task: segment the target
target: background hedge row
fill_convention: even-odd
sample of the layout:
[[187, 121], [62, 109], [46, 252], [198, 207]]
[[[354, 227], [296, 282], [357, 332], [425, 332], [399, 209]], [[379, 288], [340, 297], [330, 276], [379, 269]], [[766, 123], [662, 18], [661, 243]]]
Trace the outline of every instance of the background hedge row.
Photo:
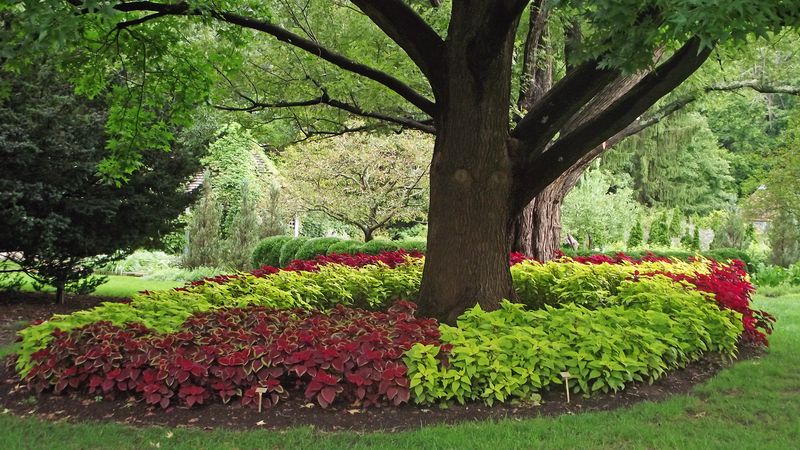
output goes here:
[[273, 236], [263, 240], [258, 244], [253, 253], [253, 266], [258, 267], [266, 265], [276, 267], [285, 267], [294, 260], [310, 260], [319, 255], [338, 254], [354, 254], [361, 253], [375, 255], [385, 251], [404, 250], [426, 252], [426, 242], [421, 239], [409, 239], [392, 241], [380, 239], [373, 240], [367, 243], [354, 240], [344, 240], [334, 237], [325, 237], [308, 239], [303, 237], [294, 238], [290, 236]]

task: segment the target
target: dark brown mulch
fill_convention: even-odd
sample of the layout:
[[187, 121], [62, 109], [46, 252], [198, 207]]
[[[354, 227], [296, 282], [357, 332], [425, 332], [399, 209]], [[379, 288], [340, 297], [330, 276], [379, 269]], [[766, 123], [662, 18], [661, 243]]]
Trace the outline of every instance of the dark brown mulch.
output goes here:
[[66, 314], [96, 306], [103, 302], [117, 302], [127, 300], [122, 298], [112, 297], [86, 296], [68, 296], [64, 305], [55, 304], [55, 295], [48, 293], [26, 292], [0, 292], [0, 347], [15, 341], [17, 331], [27, 326], [31, 321], [48, 319], [54, 314]]
[[[92, 399], [76, 396], [57, 396], [47, 393], [37, 396], [19, 385], [19, 380], [10, 368], [0, 364], [0, 409], [21, 416], [34, 416], [50, 420], [95, 421], [111, 421], [134, 425], [155, 425], [184, 427], [241, 429], [252, 428], [280, 429], [299, 426], [309, 426], [326, 431], [396, 431], [434, 424], [453, 424], [468, 421], [484, 420], [515, 419], [606, 410], [629, 406], [642, 401], [658, 401], [672, 395], [688, 393], [696, 385], [712, 377], [729, 364], [717, 355], [710, 355], [704, 359], [671, 373], [652, 384], [637, 383], [616, 394], [597, 394], [588, 399], [574, 394], [570, 403], [566, 404], [564, 390], [555, 389], [544, 393], [541, 405], [523, 404], [518, 405], [500, 404], [488, 407], [479, 402], [446, 408], [406, 405], [363, 410], [345, 405], [324, 409], [302, 400], [302, 392], [292, 392], [289, 399], [259, 414], [255, 408], [241, 407], [236, 400], [227, 405], [216, 403], [193, 408], [174, 407], [164, 411], [123, 397], [115, 400]], [[54, 312], [64, 313], [91, 306], [108, 299], [85, 298], [58, 309], [44, 302], [21, 305], [14, 301], [0, 300], [0, 311], [4, 321], [8, 310], [12, 310], [15, 320], [30, 320], [47, 317]], [[742, 345], [739, 354], [739, 360], [759, 357], [761, 349]]]

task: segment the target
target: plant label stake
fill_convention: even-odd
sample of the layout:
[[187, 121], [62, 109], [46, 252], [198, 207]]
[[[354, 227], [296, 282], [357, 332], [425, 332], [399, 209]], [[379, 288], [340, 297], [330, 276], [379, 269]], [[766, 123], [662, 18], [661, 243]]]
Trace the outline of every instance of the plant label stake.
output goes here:
[[262, 395], [267, 392], [267, 388], [263, 387], [259, 387], [255, 389], [255, 391], [258, 395], [258, 412], [261, 413], [262, 409]]
[[571, 374], [567, 371], [560, 373], [564, 381], [566, 394], [566, 403], [570, 403], [569, 381], [570, 377], [571, 379]]

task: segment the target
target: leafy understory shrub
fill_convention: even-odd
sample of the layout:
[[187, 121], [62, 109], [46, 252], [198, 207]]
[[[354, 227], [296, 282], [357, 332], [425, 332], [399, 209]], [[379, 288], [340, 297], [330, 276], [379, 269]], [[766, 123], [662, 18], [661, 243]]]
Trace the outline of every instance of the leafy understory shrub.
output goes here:
[[315, 311], [271, 309], [262, 307], [234, 308], [196, 314], [188, 318], [176, 333], [156, 334], [140, 324], [129, 324], [122, 328], [103, 320], [69, 332], [56, 332], [53, 344], [33, 355], [33, 366], [24, 379], [37, 393], [50, 388], [57, 394], [73, 392], [110, 397], [118, 395], [133, 396], [150, 404], [165, 408], [177, 404], [191, 406], [218, 400], [226, 403], [237, 397], [244, 406], [257, 404], [256, 388], [267, 388], [263, 403], [269, 408], [295, 390], [324, 408], [337, 401], [363, 406], [387, 403], [396, 405], [409, 401], [410, 395], [403, 355], [414, 343], [433, 344], [438, 342], [439, 334], [436, 320], [414, 318], [415, 304], [400, 301], [384, 312], [371, 312], [339, 306], [327, 313]]
[[191, 282], [215, 276], [221, 272], [221, 268], [205, 267], [201, 266], [193, 269], [174, 267], [156, 270], [142, 277], [143, 279], [163, 281], [174, 281]]
[[180, 256], [172, 255], [159, 251], [137, 250], [123, 259], [109, 263], [96, 269], [95, 272], [110, 274], [121, 274], [128, 273], [149, 274], [160, 270], [178, 267], [180, 264]]
[[512, 399], [537, 400], [539, 391], [551, 385], [563, 383], [560, 372], [568, 371], [573, 378], [569, 381], [572, 391], [587, 394], [621, 390], [629, 382], [655, 380], [669, 370], [681, 367], [709, 352], [718, 352], [733, 358], [742, 328], [740, 315], [732, 310], [720, 310], [701, 293], [663, 277], [635, 281], [625, 281], [608, 301], [609, 306], [592, 310], [574, 303], [527, 312], [521, 305], [505, 301], [498, 311], [484, 312], [477, 306], [460, 316], [457, 327], [440, 325], [442, 346], [418, 343], [405, 356], [412, 394], [418, 403], [482, 401], [490, 405]]
[[253, 266], [258, 267], [265, 265], [276, 267], [280, 266], [280, 255], [281, 247], [288, 241], [294, 238], [290, 236], [273, 236], [261, 240], [254, 250], [252, 259], [253, 261]]

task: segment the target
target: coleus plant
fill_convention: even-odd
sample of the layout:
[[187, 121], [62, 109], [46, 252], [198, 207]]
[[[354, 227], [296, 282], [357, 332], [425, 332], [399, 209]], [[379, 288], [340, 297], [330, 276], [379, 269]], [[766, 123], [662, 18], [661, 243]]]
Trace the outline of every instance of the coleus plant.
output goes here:
[[354, 405], [367, 406], [388, 403], [396, 405], [409, 401], [410, 395], [406, 369], [402, 361], [403, 353], [416, 343], [439, 345], [438, 323], [434, 320], [414, 318], [415, 304], [401, 300], [384, 312], [374, 312], [340, 306], [327, 313], [303, 310], [283, 310], [258, 307], [224, 309], [191, 316], [179, 332], [159, 335], [134, 322], [121, 328], [102, 321], [64, 333], [57, 331], [50, 345], [32, 356], [35, 365], [23, 379], [36, 391], [51, 389], [56, 393], [80, 392], [111, 397], [122, 394], [131, 395], [149, 404], [166, 408], [176, 404], [188, 406], [200, 405], [216, 399], [226, 403], [238, 397], [243, 405], [256, 404], [257, 388], [265, 388], [266, 406], [274, 405], [291, 391], [301, 391], [305, 398], [326, 407], [339, 400]]

